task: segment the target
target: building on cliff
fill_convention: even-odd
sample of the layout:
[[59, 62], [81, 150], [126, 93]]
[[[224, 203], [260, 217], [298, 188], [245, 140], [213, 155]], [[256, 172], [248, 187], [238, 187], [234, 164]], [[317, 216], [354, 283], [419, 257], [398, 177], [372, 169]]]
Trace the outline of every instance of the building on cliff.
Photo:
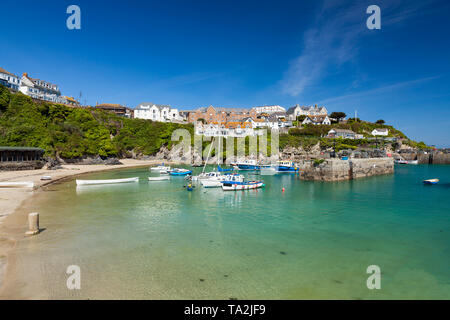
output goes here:
[[19, 90], [20, 82], [20, 81], [19, 77], [11, 73], [0, 67], [0, 84], [4, 86], [14, 90], [17, 91]]
[[185, 120], [185, 117], [179, 111], [179, 110], [168, 105], [160, 105], [149, 102], [145, 103], [142, 103], [134, 109], [134, 118], [142, 119], [146, 119], [161, 122], [181, 122]]
[[58, 85], [42, 80], [35, 78], [29, 77], [27, 73], [24, 73], [21, 79], [20, 84], [19, 91], [35, 99], [58, 103], [64, 103], [63, 99], [61, 98], [61, 94]]

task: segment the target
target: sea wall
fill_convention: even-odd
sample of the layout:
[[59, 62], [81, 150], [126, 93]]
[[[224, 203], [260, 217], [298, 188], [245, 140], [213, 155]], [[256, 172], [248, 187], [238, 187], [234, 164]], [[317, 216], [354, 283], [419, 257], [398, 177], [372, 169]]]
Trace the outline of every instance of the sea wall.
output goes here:
[[326, 159], [320, 164], [313, 161], [309, 162], [309, 164], [304, 164], [300, 178], [304, 180], [325, 181], [337, 181], [350, 180], [385, 174], [394, 174], [394, 162], [392, 158], [375, 158], [355, 159], [353, 158], [348, 160], [332, 159]]
[[439, 152], [425, 153], [410, 152], [408, 153], [403, 152], [399, 154], [402, 155], [400, 156], [406, 160], [415, 160], [417, 159], [419, 164], [450, 164], [450, 153]]

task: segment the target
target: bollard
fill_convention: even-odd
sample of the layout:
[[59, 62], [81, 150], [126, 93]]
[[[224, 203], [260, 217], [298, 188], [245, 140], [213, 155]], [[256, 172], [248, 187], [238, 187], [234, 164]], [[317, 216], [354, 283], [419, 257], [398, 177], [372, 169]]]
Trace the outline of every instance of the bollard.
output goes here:
[[28, 214], [28, 222], [29, 230], [24, 234], [29, 235], [35, 235], [39, 233], [39, 213], [35, 212]]

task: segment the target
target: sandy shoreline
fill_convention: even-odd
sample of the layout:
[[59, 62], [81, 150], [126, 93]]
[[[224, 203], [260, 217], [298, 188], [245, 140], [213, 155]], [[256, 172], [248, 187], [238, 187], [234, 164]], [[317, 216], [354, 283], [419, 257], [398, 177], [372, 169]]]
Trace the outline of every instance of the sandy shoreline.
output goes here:
[[[80, 175], [96, 172], [135, 167], [149, 166], [161, 163], [161, 160], [147, 160], [121, 159], [122, 165], [83, 165], [75, 164], [63, 165], [63, 169], [53, 170], [42, 169], [36, 170], [10, 171], [4, 171], [0, 172], [0, 182], [9, 181], [19, 182], [24, 181], [34, 181], [34, 187], [32, 191], [30, 188], [0, 188], [0, 299], [16, 298], [20, 298], [18, 288], [11, 292], [13, 280], [9, 277], [13, 270], [8, 270], [10, 260], [14, 260], [14, 248], [20, 240], [25, 238], [24, 232], [26, 231], [27, 225], [26, 217], [22, 215], [12, 213], [19, 211], [24, 202], [39, 191], [39, 189], [50, 184]], [[46, 181], [39, 180], [44, 175], [52, 176], [52, 180]]]

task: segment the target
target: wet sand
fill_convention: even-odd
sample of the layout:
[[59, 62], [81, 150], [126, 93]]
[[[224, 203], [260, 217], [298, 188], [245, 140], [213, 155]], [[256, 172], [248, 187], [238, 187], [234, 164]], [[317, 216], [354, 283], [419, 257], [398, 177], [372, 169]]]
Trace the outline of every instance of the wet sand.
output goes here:
[[[34, 181], [34, 188], [0, 188], [0, 299], [20, 299], [21, 286], [14, 279], [14, 261], [17, 257], [13, 249], [17, 246], [18, 241], [27, 240], [25, 233], [27, 229], [27, 212], [22, 212], [21, 208], [26, 200], [37, 194], [44, 188], [54, 183], [88, 173], [110, 170], [155, 165], [161, 163], [161, 160], [147, 160], [121, 159], [122, 165], [83, 165], [75, 164], [63, 165], [62, 169], [54, 170], [41, 169], [37, 170], [7, 171], [0, 172], [0, 182], [15, 182]], [[39, 180], [43, 176], [51, 176], [52, 180]], [[38, 295], [35, 299], [45, 298]]]

